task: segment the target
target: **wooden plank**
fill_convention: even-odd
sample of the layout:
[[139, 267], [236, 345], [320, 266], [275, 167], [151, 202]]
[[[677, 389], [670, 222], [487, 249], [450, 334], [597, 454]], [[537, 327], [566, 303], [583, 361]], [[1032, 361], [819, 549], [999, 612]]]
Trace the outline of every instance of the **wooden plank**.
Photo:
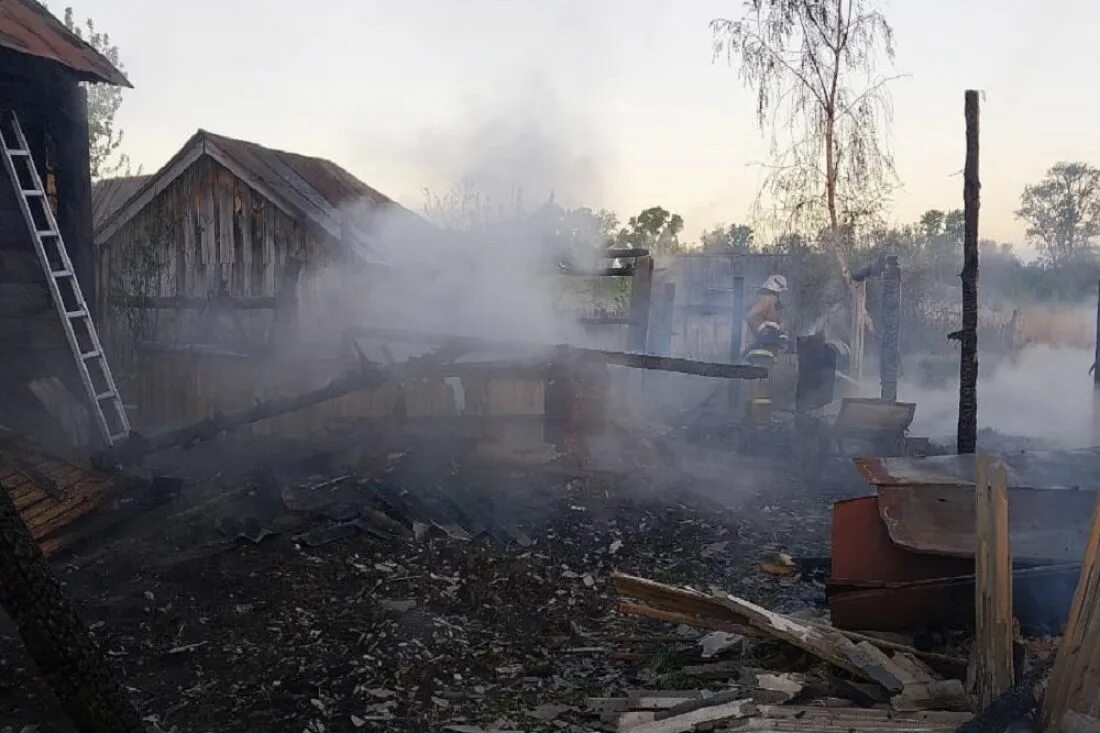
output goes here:
[[1067, 712], [1072, 710], [1094, 716], [1098, 704], [1096, 690], [1100, 688], [1100, 495], [1098, 495], [1077, 589], [1044, 699], [1043, 718], [1046, 730], [1058, 730]]
[[715, 725], [725, 721], [741, 719], [749, 716], [756, 710], [756, 706], [750, 698], [701, 708], [660, 720], [654, 720], [625, 728], [632, 733], [683, 733], [694, 730], [703, 724]]
[[126, 224], [145, 208], [147, 204], [174, 182], [198, 160], [204, 155], [200, 135], [195, 135], [159, 173], [144, 184], [139, 193], [107, 220], [101, 223], [95, 235], [96, 242], [109, 241]]
[[620, 602], [617, 607], [618, 612], [628, 615], [634, 615], [676, 624], [684, 624], [709, 630], [730, 632], [744, 635], [759, 636], [758, 632], [750, 627], [730, 622], [678, 612], [658, 609], [646, 605], [626, 602]]
[[234, 292], [239, 295], [248, 295], [250, 290], [252, 242], [251, 237], [251, 189], [238, 180], [235, 186], [234, 211]]
[[752, 627], [769, 636], [788, 643], [853, 674], [878, 684], [892, 694], [902, 692], [904, 685], [900, 680], [835, 628], [815, 625], [770, 611], [748, 601], [725, 593], [707, 595], [692, 591], [681, 591], [682, 596], [677, 596], [677, 589], [631, 576], [616, 574], [612, 578], [617, 591], [621, 594], [642, 599], [674, 598], [697, 610], [696, 615], [713, 617], [716, 613], [712, 609], [717, 606], [727, 611], [726, 619], [735, 624]]
[[218, 260], [220, 264], [232, 264], [235, 258], [234, 237], [234, 210], [235, 206], [234, 177], [228, 170], [219, 169], [215, 180], [217, 185], [216, 196], [219, 220], [218, 233]]
[[1012, 569], [1009, 540], [1007, 477], [1004, 465], [999, 462], [992, 462], [987, 454], [979, 453], [977, 457], [977, 471], [975, 492], [976, 576], [975, 590], [976, 633], [973, 651], [974, 673], [978, 703], [983, 709], [1014, 685], [1013, 650]]
[[209, 289], [212, 284], [211, 279], [211, 273], [216, 272], [218, 263], [217, 252], [217, 216], [215, 188], [216, 184], [216, 168], [207, 161], [203, 164], [199, 178], [195, 183], [199, 188], [202, 199], [201, 220], [201, 262], [206, 267], [207, 277], [206, 287]]

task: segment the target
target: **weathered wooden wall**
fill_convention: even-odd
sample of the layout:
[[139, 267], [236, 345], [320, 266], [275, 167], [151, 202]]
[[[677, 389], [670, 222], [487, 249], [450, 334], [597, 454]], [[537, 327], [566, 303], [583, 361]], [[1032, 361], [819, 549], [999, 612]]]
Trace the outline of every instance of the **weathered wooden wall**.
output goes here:
[[[135, 380], [136, 391], [130, 396], [142, 408], [132, 416], [138, 424], [153, 428], [180, 424], [204, 418], [214, 412], [245, 408], [257, 399], [297, 393], [320, 387], [347, 365], [333, 361], [275, 360], [263, 357], [237, 357], [226, 355], [159, 352], [145, 355], [143, 379]], [[461, 377], [461, 395], [457, 400], [452, 378], [413, 379], [404, 385], [404, 412], [409, 418], [464, 415], [478, 417], [510, 417], [542, 415], [544, 376], [536, 371], [505, 373], [493, 370], [478, 374], [475, 370]], [[394, 385], [380, 389], [360, 392], [245, 428], [247, 432], [260, 435], [303, 436], [324, 431], [342, 421], [393, 415], [401, 393]]]
[[[134, 425], [148, 429], [182, 424], [221, 411], [242, 408], [257, 399], [315, 389], [348, 367], [354, 357], [343, 337], [348, 313], [367, 282], [360, 273], [348, 275], [341, 245], [294, 219], [212, 159], [204, 156], [165, 188], [141, 212], [100, 245], [98, 256], [103, 326]], [[493, 375], [464, 378], [465, 414], [495, 416], [539, 415], [543, 411], [542, 375]], [[297, 435], [318, 431], [338, 420], [389, 415], [398, 399], [395, 388], [349, 396], [254, 426], [253, 432]], [[453, 388], [440, 380], [420, 380], [405, 387], [406, 411], [411, 417], [455, 415], [457, 410]], [[154, 298], [216, 298], [221, 293], [227, 304], [205, 308], [139, 308], [121, 303]], [[233, 308], [228, 299], [275, 299], [274, 308]], [[181, 353], [178, 347], [196, 347], [193, 353]]]
[[[0, 422], [27, 433], [59, 450], [69, 448], [65, 434], [28, 389], [31, 380], [55, 376], [73, 396], [83, 393], [69, 351], [11, 181], [0, 165]], [[77, 81], [54, 64], [0, 48], [0, 112], [17, 112], [40, 177], [47, 189], [64, 241], [83, 289], [94, 292], [91, 234], [91, 212], [86, 105]]]
[[103, 327], [116, 351], [124, 351], [142, 341], [175, 344], [230, 344], [239, 350], [265, 348], [293, 336], [291, 321], [274, 328], [276, 309], [255, 309], [215, 313], [195, 309], [144, 309], [116, 306], [119, 297], [157, 298], [173, 296], [207, 298], [216, 296], [294, 298], [297, 278], [290, 279], [296, 261], [319, 268], [324, 246], [316, 235], [213, 160], [203, 156], [101, 246], [98, 255]]
[[[794, 302], [797, 291], [791, 275], [789, 258], [782, 255], [714, 255], [690, 254], [675, 257], [662, 274], [653, 292], [659, 292], [664, 282], [673, 282], [676, 286], [676, 300], [672, 323], [672, 355], [709, 361], [728, 362], [730, 357], [733, 305], [733, 277], [743, 277], [744, 304], [741, 313], [747, 313], [756, 299], [759, 288], [769, 275], [778, 273], [788, 276], [790, 290], [783, 300], [788, 306], [784, 314], [784, 326], [796, 329], [798, 310]], [[747, 334], [743, 334], [742, 345], [748, 347]]]

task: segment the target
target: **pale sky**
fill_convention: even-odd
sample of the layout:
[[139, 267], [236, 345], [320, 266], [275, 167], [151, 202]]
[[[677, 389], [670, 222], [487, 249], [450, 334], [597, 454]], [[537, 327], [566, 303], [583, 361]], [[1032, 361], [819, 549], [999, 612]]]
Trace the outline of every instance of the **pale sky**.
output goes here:
[[[560, 204], [612, 208], [623, 220], [649, 205], [662, 205], [685, 216], [689, 237], [718, 222], [746, 221], [762, 174], [752, 163], [766, 159], [767, 141], [754, 126], [754, 100], [725, 62], [712, 63], [709, 21], [716, 16], [737, 17], [743, 4], [735, 0], [323, 0], [293, 3], [275, 0], [71, 0], [78, 19], [88, 15], [117, 42], [132, 83], [117, 121], [126, 131], [125, 150], [150, 173], [160, 167], [197, 128], [330, 159], [410, 208], [421, 210], [425, 186], [440, 193], [463, 178], [496, 195], [519, 186], [529, 207], [554, 191]], [[1100, 166], [1096, 75], [1100, 67], [1100, 3], [1084, 0], [894, 0], [882, 4], [896, 35], [896, 72], [910, 75], [892, 84], [894, 118], [890, 141], [902, 187], [895, 195], [890, 219], [909, 223], [925, 209], [962, 207], [963, 89], [982, 89], [982, 236], [1020, 243], [1024, 228], [1013, 216], [1021, 190], [1059, 159], [1081, 160]]]

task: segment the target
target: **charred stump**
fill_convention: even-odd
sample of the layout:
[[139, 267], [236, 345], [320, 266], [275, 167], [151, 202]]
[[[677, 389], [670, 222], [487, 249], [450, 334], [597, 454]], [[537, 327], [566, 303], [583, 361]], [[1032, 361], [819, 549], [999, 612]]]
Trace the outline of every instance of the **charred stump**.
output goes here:
[[29, 654], [67, 713], [81, 733], [130, 733], [144, 730], [141, 718], [113, 674], [37, 544], [24, 524], [7, 492], [0, 489], [0, 604], [15, 623]]
[[976, 449], [977, 421], [977, 406], [976, 387], [978, 371], [977, 336], [978, 279], [979, 275], [978, 248], [978, 223], [980, 200], [979, 161], [979, 100], [977, 90], [966, 90], [965, 95], [966, 150], [964, 173], [964, 266], [961, 274], [962, 288], [962, 329], [956, 335], [961, 345], [959, 410], [957, 436], [957, 452], [961, 454], [974, 453]]

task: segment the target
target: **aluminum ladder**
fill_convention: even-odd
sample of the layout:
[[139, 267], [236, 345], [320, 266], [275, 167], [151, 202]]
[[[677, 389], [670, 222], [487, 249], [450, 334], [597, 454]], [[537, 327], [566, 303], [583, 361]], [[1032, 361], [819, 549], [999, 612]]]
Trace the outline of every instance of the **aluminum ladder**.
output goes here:
[[128, 438], [130, 427], [123, 404], [59, 229], [16, 113], [11, 110], [0, 122], [0, 145], [7, 174], [15, 193], [70, 348], [100, 433], [110, 447]]

